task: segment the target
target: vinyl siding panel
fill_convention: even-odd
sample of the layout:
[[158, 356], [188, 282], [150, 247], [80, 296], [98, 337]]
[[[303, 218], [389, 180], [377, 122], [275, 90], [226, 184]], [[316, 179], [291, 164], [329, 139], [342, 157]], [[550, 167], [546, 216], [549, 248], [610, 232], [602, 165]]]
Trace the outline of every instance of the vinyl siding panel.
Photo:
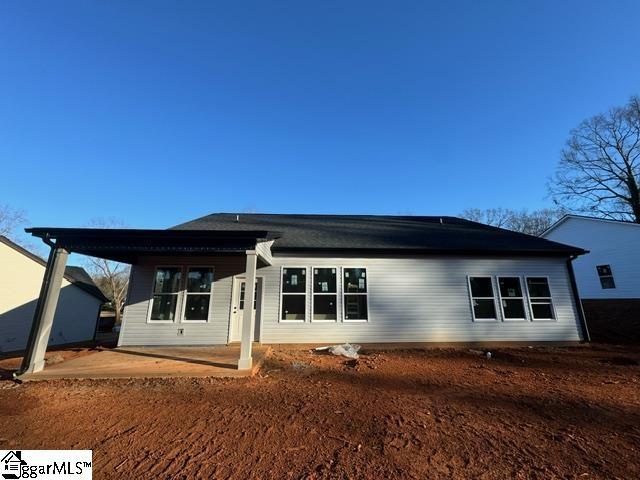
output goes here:
[[[577, 246], [589, 250], [588, 254], [579, 257], [573, 262], [576, 279], [581, 298], [586, 299], [629, 299], [640, 298], [640, 225], [632, 224], [623, 224], [590, 219], [569, 217], [543, 237], [551, 240]], [[616, 289], [602, 289], [596, 267], [597, 265], [611, 265]]]
[[[233, 276], [245, 272], [246, 259], [244, 255], [237, 256], [211, 257], [197, 258], [193, 257], [159, 258], [150, 257], [132, 267], [130, 288], [123, 318], [123, 322], [119, 339], [119, 345], [207, 345], [226, 344], [228, 339], [232, 281]], [[147, 322], [152, 293], [154, 272], [157, 265], [185, 266], [183, 275], [186, 275], [186, 266], [214, 266], [214, 282], [209, 317], [207, 323], [195, 323], [189, 322], [159, 323]], [[178, 329], [184, 329], [184, 335], [178, 335]], [[178, 312], [182, 306], [181, 301], [177, 307]]]
[[[398, 257], [350, 258], [274, 256], [273, 265], [257, 269], [264, 280], [264, 289], [260, 331], [262, 343], [391, 342], [546, 341], [576, 341], [582, 339], [565, 261], [560, 258], [488, 258], [433, 256], [414, 258]], [[122, 345], [203, 344], [227, 343], [231, 297], [231, 275], [244, 273], [245, 257], [225, 258], [209, 259], [215, 266], [214, 301], [209, 324], [150, 324], [146, 322], [155, 261], [149, 260], [133, 268], [132, 277], [131, 301], [126, 308], [121, 340]], [[555, 321], [509, 321], [473, 322], [467, 282], [467, 275], [522, 276], [548, 276], [557, 317]], [[342, 290], [341, 267], [366, 267], [368, 280], [369, 322], [343, 322], [342, 296], [338, 295], [338, 322], [311, 322], [311, 269], [315, 266], [338, 267], [338, 292]], [[307, 266], [307, 320], [303, 323], [279, 322], [281, 270], [283, 266]], [[158, 261], [162, 265], [179, 264], [181, 259]], [[178, 328], [185, 328], [185, 335], [181, 337], [176, 334]], [[529, 306], [526, 302], [525, 307], [530, 319]]]
[[[265, 301], [262, 334], [262, 343], [384, 342], [457, 342], [486, 341], [580, 341], [579, 325], [564, 259], [484, 259], [440, 256], [416, 258], [377, 258], [373, 259], [337, 258], [274, 257], [274, 266], [260, 270], [265, 276]], [[310, 269], [314, 266], [346, 266], [367, 268], [369, 299], [369, 322], [342, 322], [342, 297], [338, 298], [339, 321], [334, 323], [319, 323], [308, 320], [304, 323], [279, 322], [279, 310], [280, 266], [306, 266]], [[548, 276], [557, 316], [556, 321], [511, 321], [473, 322], [466, 275], [485, 275], [522, 276]], [[311, 312], [311, 282], [307, 281], [307, 313]], [[337, 289], [343, 288], [339, 277]]]

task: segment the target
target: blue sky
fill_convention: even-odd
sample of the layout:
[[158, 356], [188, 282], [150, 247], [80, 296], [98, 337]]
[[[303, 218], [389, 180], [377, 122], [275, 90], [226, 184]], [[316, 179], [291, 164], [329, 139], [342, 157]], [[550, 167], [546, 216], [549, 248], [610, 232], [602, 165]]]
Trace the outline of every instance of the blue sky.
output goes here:
[[640, 64], [638, 60], [640, 1], [560, 1], [335, 2], [83, 1], [27, 1], [0, 3], [0, 202], [27, 210], [31, 225], [82, 226], [93, 217], [116, 217], [133, 227], [162, 228], [216, 211], [407, 214], [455, 214], [467, 207], [539, 207], [548, 205], [544, 181], [553, 171], [568, 132], [583, 119], [625, 101], [640, 90]]

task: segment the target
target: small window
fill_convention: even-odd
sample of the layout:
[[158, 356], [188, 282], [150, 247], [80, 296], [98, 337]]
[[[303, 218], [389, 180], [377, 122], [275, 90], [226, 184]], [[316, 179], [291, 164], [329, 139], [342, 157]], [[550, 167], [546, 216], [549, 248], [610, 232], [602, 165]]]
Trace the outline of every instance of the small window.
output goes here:
[[600, 281], [602, 289], [615, 289], [616, 287], [614, 279], [610, 265], [598, 265], [596, 268]]
[[553, 319], [555, 318], [551, 295], [547, 277], [529, 277], [526, 279], [532, 315], [533, 319]]
[[498, 277], [499, 290], [500, 294], [503, 317], [506, 320], [512, 320], [514, 319], [525, 320], [526, 316], [524, 304], [524, 300], [520, 277]]
[[[240, 290], [239, 309], [242, 310], [244, 309], [245, 297], [246, 282], [242, 281], [240, 286]], [[256, 310], [257, 301], [258, 283], [256, 280], [254, 291], [253, 309]]]
[[469, 277], [469, 283], [472, 307], [474, 320], [496, 320], [497, 318], [494, 292], [492, 278], [490, 277], [477, 277]]
[[368, 321], [368, 295], [367, 274], [365, 268], [343, 268], [343, 293], [344, 317], [345, 321]]
[[181, 267], [158, 267], [155, 271], [152, 304], [151, 309], [150, 320], [170, 322], [174, 321], [176, 317], [176, 311], [181, 285]]
[[184, 321], [205, 321], [208, 319], [210, 304], [212, 284], [213, 284], [213, 268], [207, 267], [189, 267], [187, 274], [187, 283], [184, 316]]
[[312, 319], [316, 321], [337, 321], [337, 268], [313, 268], [313, 310]]
[[306, 268], [295, 268], [287, 267], [282, 269], [281, 321], [304, 321], [306, 317]]

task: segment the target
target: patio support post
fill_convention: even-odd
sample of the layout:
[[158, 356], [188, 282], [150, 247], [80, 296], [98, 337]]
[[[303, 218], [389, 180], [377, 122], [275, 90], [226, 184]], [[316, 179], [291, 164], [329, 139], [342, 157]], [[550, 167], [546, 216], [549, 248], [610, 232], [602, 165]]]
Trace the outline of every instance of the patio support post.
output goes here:
[[52, 327], [66, 265], [69, 252], [62, 248], [51, 244], [51, 251], [48, 259], [38, 300], [36, 306], [26, 350], [18, 376], [27, 373], [33, 373], [43, 370], [45, 364], [44, 359]]
[[254, 318], [252, 306], [252, 299], [254, 298], [255, 290], [257, 262], [257, 255], [255, 251], [247, 251], [246, 266], [245, 289], [245, 299], [247, 299], [245, 303], [248, 307], [243, 309], [240, 356], [238, 366], [238, 370], [246, 370], [252, 368], [252, 356], [251, 352], [252, 346], [252, 334], [254, 330]]

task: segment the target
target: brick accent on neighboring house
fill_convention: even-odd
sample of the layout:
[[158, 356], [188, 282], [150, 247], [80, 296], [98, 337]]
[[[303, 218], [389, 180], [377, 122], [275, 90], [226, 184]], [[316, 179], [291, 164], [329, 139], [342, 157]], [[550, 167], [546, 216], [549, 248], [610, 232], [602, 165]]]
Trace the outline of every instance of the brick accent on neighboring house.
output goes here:
[[592, 341], [614, 343], [640, 343], [640, 299], [583, 299], [582, 302], [585, 315]]

